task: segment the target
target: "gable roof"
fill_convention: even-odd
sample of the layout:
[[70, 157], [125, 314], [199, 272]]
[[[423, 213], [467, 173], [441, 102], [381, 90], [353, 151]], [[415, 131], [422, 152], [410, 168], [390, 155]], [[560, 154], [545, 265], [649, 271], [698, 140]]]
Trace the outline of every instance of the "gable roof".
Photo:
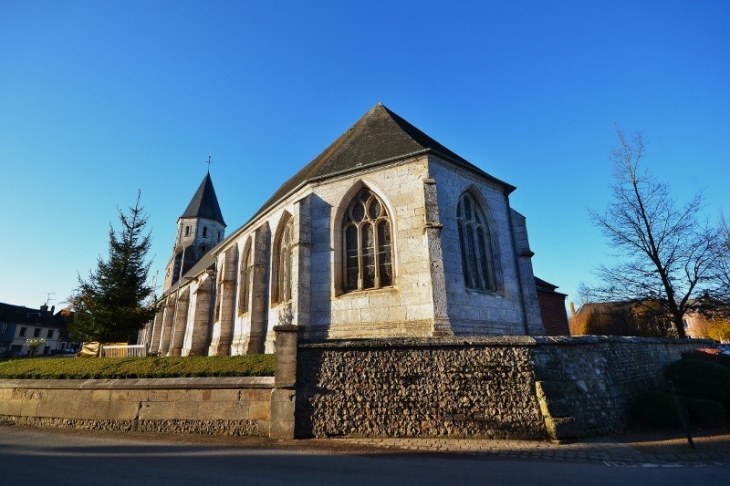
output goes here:
[[185, 211], [180, 218], [204, 218], [219, 222], [225, 225], [220, 207], [216, 195], [211, 178], [209, 173], [207, 173]]
[[423, 154], [433, 154], [497, 183], [505, 188], [509, 194], [515, 187], [495, 178], [459, 156], [387, 108], [381, 103], [377, 103], [359, 120], [318, 156], [283, 184], [253, 216], [252, 220], [302, 185], [306, 183], [322, 180], [355, 171]]
[[65, 326], [65, 321], [56, 317], [44, 307], [40, 309], [26, 308], [28, 307], [2, 303], [0, 303], [0, 323], [45, 327], [51, 327], [60, 328]]
[[[214, 264], [217, 249], [224, 246], [231, 240], [236, 238], [239, 232], [271, 207], [305, 184], [323, 180], [356, 171], [420, 155], [433, 154], [502, 186], [508, 194], [513, 191], [515, 187], [492, 176], [450, 150], [387, 108], [382, 103], [378, 103], [319, 155], [283, 184], [248, 221], [207, 252], [183, 277], [191, 277], [197, 275]], [[211, 179], [208, 174], [182, 217], [197, 217], [187, 215], [195, 213], [194, 204], [198, 198], [202, 198], [203, 186]], [[210, 187], [221, 223], [223, 219], [210, 181]], [[170, 291], [182, 284], [178, 282]]]

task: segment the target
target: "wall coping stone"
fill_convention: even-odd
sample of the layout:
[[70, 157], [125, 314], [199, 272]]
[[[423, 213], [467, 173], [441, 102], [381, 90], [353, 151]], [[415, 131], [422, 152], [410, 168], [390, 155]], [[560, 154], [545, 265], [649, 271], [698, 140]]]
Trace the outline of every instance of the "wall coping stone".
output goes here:
[[605, 336], [589, 335], [587, 336], [442, 336], [423, 338], [386, 338], [318, 341], [308, 340], [301, 340], [298, 347], [306, 349], [340, 349], [345, 348], [360, 349], [414, 347], [436, 348], [441, 347], [455, 347], [467, 345], [474, 346], [513, 346], [534, 347], [546, 345], [577, 345], [611, 343], [616, 343], [641, 345], [652, 344], [714, 346], [712, 340], [645, 337], [613, 336]]
[[256, 388], [263, 389], [274, 388], [274, 377], [181, 377], [177, 378], [149, 378], [127, 379], [0, 379], [0, 388], [66, 389], [113, 389], [117, 390], [128, 389], [223, 389]]

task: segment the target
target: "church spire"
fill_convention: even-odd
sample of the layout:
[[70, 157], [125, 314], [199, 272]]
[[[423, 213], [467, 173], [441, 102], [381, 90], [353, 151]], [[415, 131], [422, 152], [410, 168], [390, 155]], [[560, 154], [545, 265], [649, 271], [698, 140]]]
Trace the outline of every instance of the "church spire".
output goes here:
[[183, 214], [178, 218], [176, 242], [173, 248], [173, 253], [166, 270], [165, 291], [180, 280], [185, 273], [203, 257], [206, 253], [223, 239], [226, 227], [209, 172], [208, 171]]
[[225, 224], [209, 172], [208, 172], [199, 187], [183, 214], [180, 218], [205, 218], [225, 225]]

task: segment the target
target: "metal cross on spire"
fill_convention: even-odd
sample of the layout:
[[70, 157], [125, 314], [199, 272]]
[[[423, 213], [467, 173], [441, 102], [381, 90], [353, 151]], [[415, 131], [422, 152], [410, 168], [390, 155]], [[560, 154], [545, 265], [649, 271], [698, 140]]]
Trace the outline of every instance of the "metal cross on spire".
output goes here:
[[210, 173], [210, 165], [213, 163], [210, 154], [208, 158], [205, 162], [208, 166], [208, 173]]

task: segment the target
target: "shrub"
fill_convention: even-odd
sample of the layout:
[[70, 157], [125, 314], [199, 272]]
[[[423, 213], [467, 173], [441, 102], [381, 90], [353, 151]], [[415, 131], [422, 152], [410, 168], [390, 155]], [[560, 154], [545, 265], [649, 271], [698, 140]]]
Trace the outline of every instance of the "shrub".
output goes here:
[[657, 389], [653, 389], [640, 393], [637, 397], [632, 413], [634, 419], [647, 425], [661, 427], [676, 427], [681, 426], [681, 422], [677, 412], [676, 406], [673, 397], [669, 392]]
[[690, 422], [693, 426], [710, 429], [723, 427], [727, 425], [727, 420], [725, 407], [717, 401], [701, 399], [684, 398], [682, 401], [688, 412]]
[[676, 361], [668, 365], [665, 374], [668, 379], [672, 381], [678, 394], [686, 397], [713, 400], [726, 404], [730, 404], [730, 370], [719, 364], [701, 359], [688, 358]]
[[[681, 427], [681, 420], [673, 397], [670, 392], [658, 389], [652, 389], [639, 394], [632, 410], [633, 419], [646, 425], [657, 427]], [[702, 399], [680, 397], [680, 402], [685, 411], [688, 422], [691, 426], [708, 429], [724, 427], [727, 423], [725, 407], [717, 401]]]
[[0, 378], [86, 379], [99, 378], [105, 379], [126, 378], [156, 378], [190, 376], [274, 376], [275, 359], [274, 355], [247, 355], [245, 356], [189, 357], [166, 358], [162, 357], [130, 358], [95, 358], [85, 359], [63, 358], [29, 358], [0, 361]]
[[722, 354], [719, 349], [709, 348], [702, 348], [682, 353], [682, 357], [688, 359], [699, 359], [714, 362], [722, 365], [730, 370], [730, 355]]

